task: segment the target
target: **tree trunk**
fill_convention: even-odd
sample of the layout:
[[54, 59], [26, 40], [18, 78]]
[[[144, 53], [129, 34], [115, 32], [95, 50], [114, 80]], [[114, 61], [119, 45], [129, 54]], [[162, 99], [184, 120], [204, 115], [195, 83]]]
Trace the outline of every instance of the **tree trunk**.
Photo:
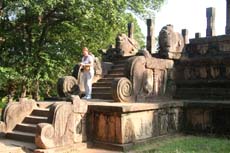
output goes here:
[[8, 103], [11, 102], [13, 102], [13, 100], [15, 93], [16, 89], [15, 84], [12, 83], [12, 80], [9, 80], [8, 83], [7, 91], [8, 95], [7, 94], [8, 99]]
[[40, 96], [39, 98], [39, 80], [35, 80], [34, 85], [34, 91], [32, 93], [32, 98], [36, 100], [36, 101], [39, 100]]
[[21, 91], [21, 97], [20, 95], [21, 98], [25, 98], [27, 93], [26, 82], [24, 81], [22, 82]]
[[45, 93], [45, 98], [50, 98], [51, 97], [50, 92], [51, 88], [50, 85], [47, 85]]

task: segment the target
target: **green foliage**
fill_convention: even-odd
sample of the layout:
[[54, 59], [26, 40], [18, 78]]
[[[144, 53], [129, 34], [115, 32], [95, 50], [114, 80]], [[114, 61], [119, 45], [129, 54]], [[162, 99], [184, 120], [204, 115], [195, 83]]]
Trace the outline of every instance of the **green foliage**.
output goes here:
[[[6, 40], [0, 46], [0, 84], [4, 84], [0, 87], [0, 91], [9, 94], [9, 88], [17, 87], [17, 93], [20, 94], [20, 86], [27, 88], [27, 92], [33, 92], [33, 90], [44, 92], [48, 88], [53, 88], [56, 82], [59, 77], [71, 74], [72, 67], [78, 62], [81, 56], [81, 47], [86, 46], [96, 55], [98, 55], [97, 50], [102, 48], [106, 48], [111, 44], [115, 42], [115, 38], [118, 33], [127, 33], [127, 23], [132, 21], [135, 25], [135, 37], [142, 46], [144, 42], [143, 36], [135, 18], [125, 10], [129, 10], [137, 15], [142, 16], [151, 12], [150, 9], [156, 9], [160, 7], [164, 0], [150, 0], [138, 1], [124, 0], [64, 0], [46, 0], [42, 1], [34, 0], [22, 0], [18, 1], [12, 0], [8, 0], [4, 2], [3, 14], [0, 18], [0, 35]], [[35, 87], [36, 82], [39, 82], [40, 87]], [[9, 80], [11, 83], [9, 87]]]
[[[7, 104], [8, 98], [7, 97], [4, 97], [0, 99], [0, 109], [5, 108], [3, 107]], [[0, 113], [0, 115], [1, 115], [1, 114]]]
[[229, 153], [230, 148], [230, 144], [229, 140], [222, 138], [203, 137], [193, 136], [182, 136], [178, 137], [170, 138], [155, 142], [148, 144], [135, 148], [135, 152], [150, 153], [221, 153]]

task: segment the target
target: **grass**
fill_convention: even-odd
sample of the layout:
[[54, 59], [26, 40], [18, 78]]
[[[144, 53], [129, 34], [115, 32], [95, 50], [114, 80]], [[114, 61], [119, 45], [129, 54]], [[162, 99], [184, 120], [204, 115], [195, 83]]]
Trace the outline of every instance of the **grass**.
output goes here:
[[134, 152], [147, 153], [230, 153], [230, 140], [223, 138], [204, 137], [200, 136], [174, 136], [176, 137], [172, 137], [161, 140], [159, 140], [140, 146], [135, 147], [133, 150]]

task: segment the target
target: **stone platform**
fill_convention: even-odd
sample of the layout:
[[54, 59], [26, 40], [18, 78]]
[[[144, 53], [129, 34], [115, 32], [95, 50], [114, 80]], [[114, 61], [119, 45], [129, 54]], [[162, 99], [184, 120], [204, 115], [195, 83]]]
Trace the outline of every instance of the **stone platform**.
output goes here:
[[[21, 137], [17, 136], [12, 136], [7, 139], [3, 139], [3, 140], [11, 142], [6, 145], [2, 140], [0, 144], [7, 147], [2, 148], [6, 150], [13, 149], [17, 152], [31, 152], [31, 151], [39, 153], [60, 152], [74, 152], [79, 151], [78, 149], [84, 150], [88, 147], [88, 143], [92, 143], [91, 147], [96, 147], [122, 151], [126, 149], [134, 144], [140, 141], [144, 141], [151, 138], [156, 137], [178, 131], [181, 123], [181, 113], [183, 105], [179, 102], [164, 102], [160, 101], [155, 103], [113, 103], [109, 101], [104, 101], [95, 99], [90, 101], [82, 100], [80, 102], [88, 105], [88, 109], [86, 113], [86, 123], [84, 120], [82, 123], [82, 139], [83, 143], [79, 142], [72, 145], [65, 145], [62, 147], [40, 148], [34, 144], [32, 137], [24, 141], [31, 142], [32, 143], [25, 143]], [[70, 105], [72, 102], [62, 101], [44, 101], [42, 102], [36, 102], [36, 106], [40, 109], [47, 109], [55, 105]], [[50, 113], [46, 113], [46, 115], [50, 114], [53, 110], [51, 108]], [[86, 133], [87, 140], [84, 138]], [[49, 124], [53, 124], [50, 121]], [[20, 142], [19, 144], [14, 142]], [[37, 138], [37, 133], [35, 138]], [[18, 141], [11, 140], [13, 139]]]
[[36, 148], [35, 144], [31, 143], [22, 142], [6, 139], [1, 138], [0, 141], [0, 153], [28, 153], [33, 152], [34, 148], [35, 150]]
[[216, 135], [221, 136], [230, 137], [230, 128], [229, 130], [230, 124], [230, 120], [229, 122], [230, 114], [230, 101], [216, 100], [185, 100], [183, 101], [184, 105], [184, 126], [183, 131], [184, 133], [197, 134], [201, 134]]
[[[95, 152], [99, 152], [103, 149], [112, 150], [117, 152], [130, 150], [133, 145], [140, 144], [161, 137], [172, 135], [176, 133], [187, 133], [194, 134], [192, 133], [225, 134], [229, 136], [230, 132], [229, 128], [230, 124], [229, 120], [230, 114], [230, 101], [193, 100], [182, 100], [178, 101], [174, 100], [156, 100], [155, 102], [143, 103], [113, 103], [109, 101], [104, 101], [95, 99], [90, 101], [83, 100], [81, 101], [89, 106], [86, 114], [85, 131], [87, 138], [83, 143], [79, 142], [72, 145], [65, 145], [62, 147], [56, 147], [48, 149], [40, 149], [33, 143], [26, 143], [22, 141], [17, 141], [6, 139], [0, 139], [0, 152], [34, 152], [38, 153], [65, 152], [81, 152], [83, 153], [92, 150]], [[50, 107], [51, 104], [57, 103], [62, 104], [71, 102], [58, 101], [54, 102], [43, 101], [45, 102], [36, 102], [40, 109]]]
[[174, 133], [180, 131], [182, 123], [183, 108], [183, 104], [179, 101], [168, 101], [166, 102], [160, 101], [153, 103], [118, 103], [96, 102], [89, 102], [87, 118], [87, 137], [89, 141], [100, 147], [112, 148], [116, 150], [128, 150], [132, 145], [136, 143], [145, 141], [149, 139], [157, 137]]

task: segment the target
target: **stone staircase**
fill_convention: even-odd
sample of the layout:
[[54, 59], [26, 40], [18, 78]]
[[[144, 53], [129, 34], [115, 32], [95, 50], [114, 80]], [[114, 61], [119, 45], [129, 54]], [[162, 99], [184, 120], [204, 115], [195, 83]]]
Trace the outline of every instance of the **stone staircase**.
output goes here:
[[36, 127], [38, 123], [49, 123], [48, 120], [49, 113], [49, 109], [43, 108], [35, 108], [30, 115], [25, 117], [23, 121], [15, 126], [15, 128], [10, 132], [6, 133], [6, 138], [9, 139], [20, 141], [27, 142], [35, 143]]
[[[29, 151], [42, 153], [49, 152], [47, 149], [51, 149], [53, 153], [54, 152], [53, 148], [67, 152], [72, 149], [76, 147], [81, 146], [86, 139], [85, 126], [85, 118], [88, 107], [88, 104], [80, 100], [81, 99], [78, 96], [72, 97], [71, 101], [41, 101], [37, 102], [32, 99], [23, 98], [19, 99], [19, 102], [15, 102], [9, 103], [4, 109], [2, 115], [2, 121], [0, 121], [0, 133], [2, 138], [13, 145], [28, 149]], [[83, 148], [87, 145], [82, 145]]]
[[123, 57], [116, 60], [112, 63], [114, 64], [111, 69], [108, 73], [108, 74], [104, 76], [104, 77], [100, 79], [95, 83], [93, 84], [92, 93], [92, 98], [95, 99], [113, 100], [112, 89], [112, 81], [116, 78], [125, 77], [125, 66], [127, 61], [129, 57]]

